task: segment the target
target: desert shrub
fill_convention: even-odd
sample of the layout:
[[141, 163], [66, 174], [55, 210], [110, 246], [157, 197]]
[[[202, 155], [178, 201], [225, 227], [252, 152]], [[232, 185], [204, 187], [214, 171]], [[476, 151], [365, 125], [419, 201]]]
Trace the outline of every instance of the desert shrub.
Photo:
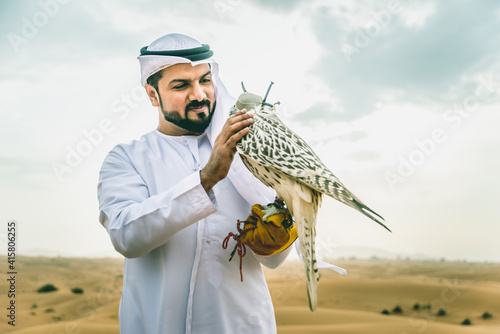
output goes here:
[[441, 308], [440, 308], [437, 313], [436, 315], [439, 316], [445, 316], [447, 314], [445, 309]]
[[72, 293], [77, 294], [83, 294], [84, 292], [85, 291], [81, 288], [77, 287], [73, 288], [71, 290]]
[[413, 310], [420, 310], [421, 306], [418, 302], [413, 305]]
[[386, 309], [385, 309], [381, 311], [381, 314], [388, 315], [391, 313]]
[[39, 288], [38, 288], [37, 292], [39, 293], [43, 293], [55, 291], [59, 290], [52, 284], [45, 284], [45, 285]]
[[492, 314], [488, 312], [484, 312], [482, 315], [482, 318], [485, 319], [490, 319], [494, 316]]
[[428, 309], [429, 311], [432, 307], [432, 304], [429, 303], [422, 306], [423, 309]]
[[399, 314], [402, 313], [402, 308], [398, 305], [397, 305], [393, 308], [392, 312], [395, 313]]
[[31, 309], [33, 309], [37, 308], [37, 304], [35, 302], [33, 305], [32, 303]]
[[56, 311], [52, 308], [49, 308], [45, 310], [45, 313], [52, 313]]
[[469, 318], [467, 318], [463, 320], [461, 324], [462, 325], [471, 325], [472, 323]]

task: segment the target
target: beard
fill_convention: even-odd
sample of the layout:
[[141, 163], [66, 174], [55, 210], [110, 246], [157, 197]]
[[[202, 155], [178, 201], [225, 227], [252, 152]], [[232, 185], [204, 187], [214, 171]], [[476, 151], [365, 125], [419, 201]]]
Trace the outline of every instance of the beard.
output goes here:
[[[200, 101], [192, 101], [186, 105], [185, 110], [184, 117], [182, 117], [178, 111], [166, 111], [163, 107], [161, 96], [159, 100], [160, 104], [161, 110], [164, 116], [165, 120], [176, 125], [181, 128], [191, 132], [198, 133], [203, 133], [209, 125], [212, 119], [215, 109], [216, 103], [215, 101], [213, 107], [211, 107], [211, 102], [207, 99]], [[188, 118], [188, 112], [193, 108], [197, 108], [207, 106], [210, 114], [201, 113], [197, 114], [197, 119], [192, 119]]]

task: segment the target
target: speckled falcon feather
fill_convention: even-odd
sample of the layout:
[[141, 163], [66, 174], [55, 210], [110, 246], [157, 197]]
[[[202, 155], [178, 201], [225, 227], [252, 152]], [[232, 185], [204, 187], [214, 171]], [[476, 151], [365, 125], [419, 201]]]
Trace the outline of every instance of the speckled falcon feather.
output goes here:
[[317, 285], [319, 278], [319, 274], [315, 254], [315, 239], [316, 233], [315, 229], [317, 212], [322, 200], [322, 194], [316, 190], [300, 182], [296, 182], [293, 178], [276, 168], [263, 166], [249, 156], [240, 153], [242, 160], [249, 170], [262, 182], [275, 190], [279, 198], [283, 200], [291, 214], [294, 218], [300, 245], [301, 254], [306, 276], [306, 282], [310, 311], [315, 311], [317, 300]]
[[[367, 206], [343, 185], [340, 181], [322, 162], [309, 145], [305, 141], [286, 126], [278, 117], [273, 107], [265, 105], [255, 112], [254, 121], [249, 132], [237, 145], [237, 149], [241, 156], [250, 158], [260, 165], [269, 168], [276, 169], [294, 179], [359, 211], [390, 231], [382, 222], [383, 218]], [[261, 181], [274, 188], [274, 185]]]
[[[249, 111], [254, 110], [254, 121], [247, 134], [237, 143], [237, 149], [245, 165], [260, 181], [274, 189], [280, 198], [284, 201], [295, 220], [306, 277], [309, 306], [312, 312], [316, 309], [317, 299], [317, 285], [319, 278], [318, 268], [315, 255], [316, 217], [324, 193], [358, 210], [390, 231], [382, 222], [383, 218], [368, 207], [350, 192], [321, 161], [308, 144], [285, 125], [278, 117], [273, 106], [263, 102], [261, 97], [244, 92], [231, 112], [244, 107]], [[251, 95], [249, 104], [240, 103], [244, 94]], [[251, 103], [257, 98], [258, 103]]]

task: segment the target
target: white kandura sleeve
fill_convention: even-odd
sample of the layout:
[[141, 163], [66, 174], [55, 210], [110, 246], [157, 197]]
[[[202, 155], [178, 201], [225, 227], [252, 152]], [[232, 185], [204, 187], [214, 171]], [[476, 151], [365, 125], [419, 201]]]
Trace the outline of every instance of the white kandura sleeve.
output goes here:
[[208, 195], [201, 184], [199, 172], [195, 172], [182, 180], [176, 185], [165, 192], [150, 197], [147, 185], [127, 157], [112, 151], [105, 160], [101, 169], [98, 187], [98, 195], [100, 212], [99, 219], [102, 225], [107, 229], [113, 245], [116, 250], [127, 258], [141, 257], [165, 243], [177, 232], [217, 211], [215, 199], [211, 191]]
[[286, 259], [290, 253], [290, 252], [292, 248], [291, 245], [284, 250], [278, 253], [268, 256], [266, 256], [258, 255], [252, 252], [252, 253], [257, 260], [263, 265], [271, 269], [275, 269], [281, 265]]

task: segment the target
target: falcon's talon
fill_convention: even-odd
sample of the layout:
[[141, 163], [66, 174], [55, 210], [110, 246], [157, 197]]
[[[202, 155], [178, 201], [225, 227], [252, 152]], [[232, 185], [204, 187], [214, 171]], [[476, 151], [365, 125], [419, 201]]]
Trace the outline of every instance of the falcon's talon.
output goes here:
[[[263, 221], [266, 222], [268, 218], [274, 215], [279, 214], [283, 214], [287, 216], [290, 216], [290, 214], [283, 200], [277, 197], [276, 197], [274, 202], [268, 204], [264, 206], [263, 206], [262, 210], [265, 214], [263, 217]], [[289, 217], [290, 221], [294, 222], [293, 221], [293, 220]]]
[[279, 208], [272, 204], [267, 204], [269, 205], [264, 206], [262, 210], [265, 214], [263, 217], [263, 221], [267, 222], [267, 219], [272, 216], [281, 213], [288, 214], [288, 210], [284, 208]]

